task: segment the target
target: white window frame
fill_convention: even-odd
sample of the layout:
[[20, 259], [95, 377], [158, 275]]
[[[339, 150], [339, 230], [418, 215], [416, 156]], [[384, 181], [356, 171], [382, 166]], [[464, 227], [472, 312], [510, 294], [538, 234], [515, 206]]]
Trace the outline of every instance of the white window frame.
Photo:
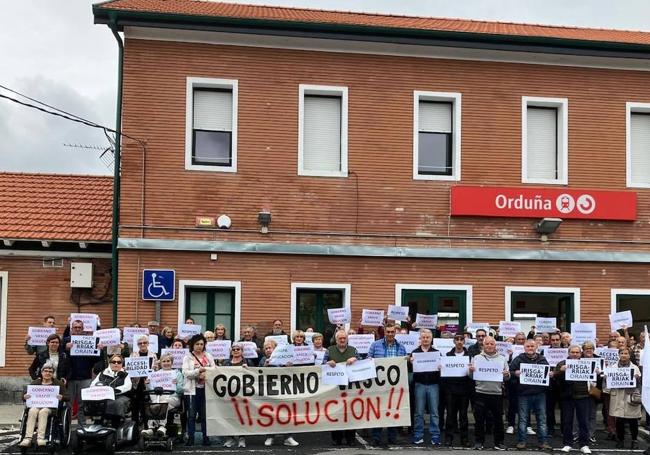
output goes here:
[[[522, 183], [549, 184], [568, 185], [568, 98], [554, 98], [522, 96]], [[528, 178], [527, 175], [527, 111], [528, 107], [545, 107], [557, 109], [558, 113], [557, 118], [559, 123], [557, 126], [558, 139], [557, 148], [560, 155], [557, 165], [559, 166], [557, 179], [548, 179]]]
[[512, 297], [512, 292], [524, 292], [547, 293], [557, 293], [572, 294], [574, 295], [573, 308], [573, 322], [580, 322], [580, 288], [572, 287], [545, 287], [523, 286], [505, 286], [505, 294], [504, 321], [511, 321]]
[[626, 105], [626, 187], [643, 188], [650, 188], [650, 183], [642, 183], [644, 182], [637, 183], [632, 181], [632, 155], [631, 126], [631, 117], [632, 113], [650, 113], [650, 103], [627, 102]]
[[610, 314], [618, 312], [617, 305], [617, 299], [619, 295], [633, 295], [650, 296], [650, 289], [635, 288], [631, 289], [619, 288], [612, 288], [611, 291], [610, 310]]
[[[335, 86], [315, 85], [299, 84], [299, 100], [298, 157], [298, 175], [303, 176], [338, 177], [348, 177], [348, 87], [344, 86]], [[341, 167], [340, 171], [322, 171], [304, 170], [304, 101], [305, 95], [337, 96], [341, 98]]]
[[[327, 283], [305, 282], [291, 282], [291, 309], [290, 316], [291, 320], [290, 322], [291, 334], [296, 328], [296, 319], [297, 313], [296, 309], [297, 301], [297, 289], [324, 289], [339, 290], [343, 291], [343, 307], [348, 309], [351, 311], [351, 283]], [[350, 324], [345, 324], [346, 331], [350, 328]]]
[[466, 305], [466, 323], [473, 322], [473, 285], [441, 284], [422, 284], [396, 283], [395, 288], [395, 306], [402, 306], [402, 291], [407, 290], [418, 290], [441, 291], [465, 291], [466, 295], [465, 303]]
[[6, 367], [6, 349], [7, 327], [8, 299], [8, 272], [4, 271], [0, 271], [0, 287], [1, 291], [0, 296], [0, 316], [1, 320], [0, 327], [0, 367]]
[[[186, 84], [186, 130], [185, 153], [185, 169], [189, 170], [232, 173], [237, 173], [237, 138], [238, 128], [237, 124], [238, 112], [238, 80], [192, 77], [187, 77]], [[232, 91], [232, 122], [231, 145], [231, 166], [215, 166], [192, 163], [193, 141], [193, 103], [194, 89], [203, 88], [224, 89]]]
[[[234, 289], [234, 334], [229, 334], [232, 340], [239, 340], [240, 336], [241, 314], [241, 281], [221, 281], [199, 280], [179, 280], [178, 311], [178, 325], [185, 323], [186, 317], [185, 313], [186, 301], [186, 287], [197, 288], [223, 288]], [[208, 329], [204, 327], [204, 331]]]
[[[461, 93], [420, 91], [414, 91], [413, 128], [413, 180], [420, 180], [460, 181], [461, 175]], [[445, 102], [452, 102], [452, 164], [453, 168], [452, 175], [439, 175], [419, 174], [419, 105], [420, 101]]]

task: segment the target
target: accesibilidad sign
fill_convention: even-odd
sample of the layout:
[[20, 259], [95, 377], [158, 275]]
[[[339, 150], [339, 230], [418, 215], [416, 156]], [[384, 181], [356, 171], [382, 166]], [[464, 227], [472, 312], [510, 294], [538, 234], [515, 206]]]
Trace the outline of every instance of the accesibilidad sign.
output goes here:
[[637, 196], [636, 192], [620, 191], [606, 191], [586, 189], [506, 187], [453, 186], [451, 190], [451, 216], [471, 216], [529, 218], [555, 217], [566, 219], [589, 219], [634, 221], [637, 217]]

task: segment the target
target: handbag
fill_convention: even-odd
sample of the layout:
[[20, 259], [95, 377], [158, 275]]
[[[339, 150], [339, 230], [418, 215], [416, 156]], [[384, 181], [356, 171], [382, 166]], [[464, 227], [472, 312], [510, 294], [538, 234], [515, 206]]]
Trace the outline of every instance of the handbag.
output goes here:
[[596, 400], [601, 400], [602, 391], [595, 384], [589, 383], [588, 384], [588, 390], [589, 396]]
[[634, 388], [630, 394], [629, 392], [629, 404], [633, 405], [634, 406], [640, 406], [642, 403], [642, 397], [641, 392], [638, 388]]

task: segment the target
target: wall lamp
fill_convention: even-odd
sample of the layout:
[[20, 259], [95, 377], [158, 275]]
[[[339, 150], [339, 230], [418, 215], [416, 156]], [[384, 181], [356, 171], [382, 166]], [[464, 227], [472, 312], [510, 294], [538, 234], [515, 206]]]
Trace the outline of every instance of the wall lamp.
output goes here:
[[535, 226], [536, 232], [541, 235], [541, 241], [548, 241], [548, 235], [555, 233], [558, 228], [562, 222], [562, 219], [558, 218], [544, 218], [536, 223]]
[[268, 234], [269, 230], [269, 224], [271, 223], [271, 219], [272, 217], [270, 212], [266, 211], [262, 211], [258, 213], [258, 221], [260, 225], [260, 233], [264, 234]]

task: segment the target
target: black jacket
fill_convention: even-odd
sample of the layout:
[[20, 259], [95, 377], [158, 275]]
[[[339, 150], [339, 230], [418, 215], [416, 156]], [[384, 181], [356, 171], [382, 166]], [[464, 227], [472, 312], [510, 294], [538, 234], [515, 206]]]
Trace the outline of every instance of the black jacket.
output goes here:
[[520, 370], [520, 365], [523, 363], [548, 365], [548, 362], [542, 354], [535, 354], [535, 357], [531, 358], [524, 352], [513, 359], [510, 364], [510, 371], [512, 380], [517, 384], [518, 395], [532, 395], [538, 393], [544, 393], [548, 390], [548, 386], [532, 385], [523, 385], [519, 383], [519, 380], [514, 373], [515, 371]]
[[[68, 381], [71, 375], [71, 366], [69, 357], [66, 353], [60, 351], [59, 354], [58, 364], [56, 374], [56, 379]], [[41, 376], [41, 370], [43, 366], [50, 358], [50, 354], [47, 350], [35, 356], [33, 361], [28, 370], [31, 378], [35, 380]]]
[[[463, 377], [441, 377], [440, 382], [442, 390], [453, 395], [469, 395], [473, 390], [473, 380], [468, 376]], [[453, 348], [445, 355], [451, 357], [455, 356], [455, 348]], [[468, 349], [463, 347], [464, 355], [469, 356]]]

